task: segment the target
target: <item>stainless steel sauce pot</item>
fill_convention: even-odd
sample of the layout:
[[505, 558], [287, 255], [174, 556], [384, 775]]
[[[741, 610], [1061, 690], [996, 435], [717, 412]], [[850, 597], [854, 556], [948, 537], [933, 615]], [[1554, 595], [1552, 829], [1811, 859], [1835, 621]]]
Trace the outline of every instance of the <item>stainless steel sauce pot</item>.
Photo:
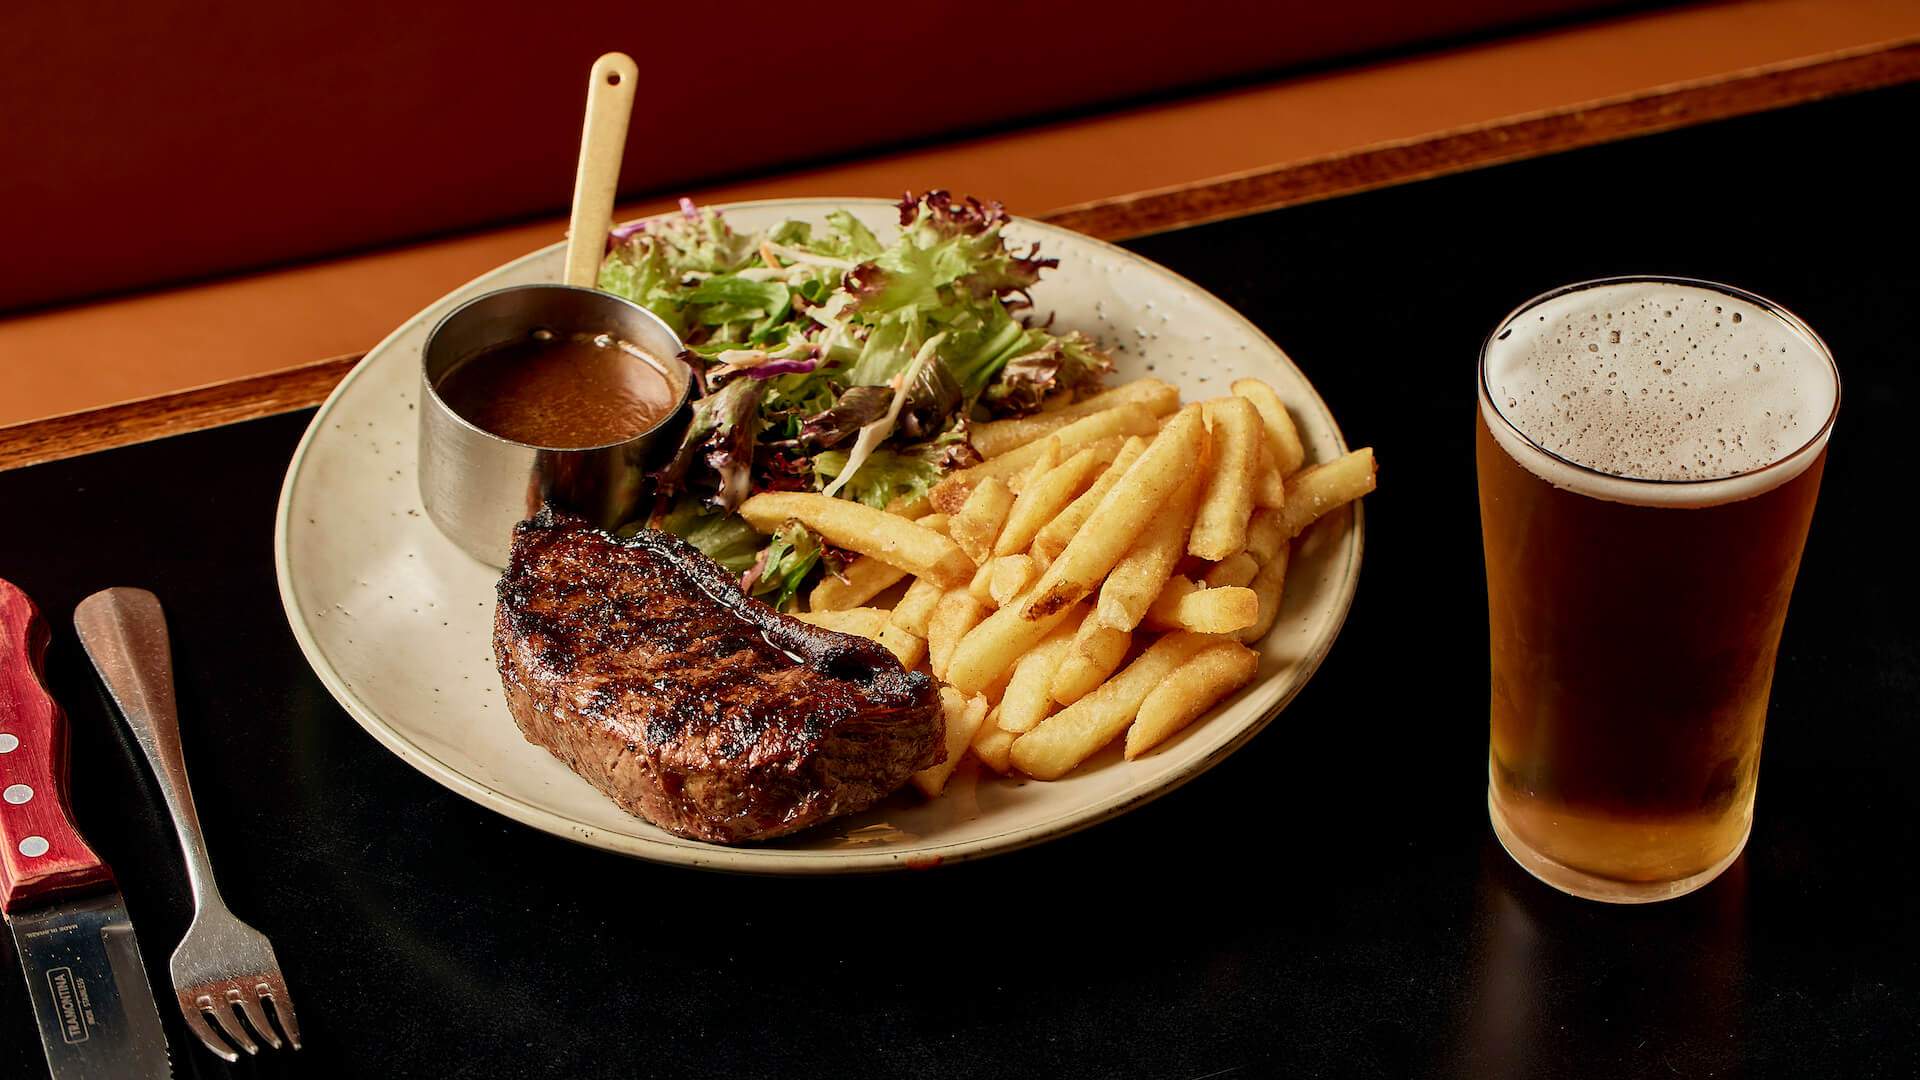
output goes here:
[[[456, 308], [434, 327], [422, 351], [418, 482], [428, 516], [445, 535], [475, 558], [496, 568], [507, 565], [513, 526], [550, 501], [607, 529], [633, 516], [646, 492], [645, 475], [674, 453], [687, 422], [693, 373], [679, 357], [683, 346], [669, 326], [639, 304], [598, 290], [553, 284], [516, 286], [487, 293]], [[434, 387], [456, 365], [482, 351], [523, 338], [544, 327], [558, 335], [607, 333], [631, 343], [659, 360], [679, 389], [675, 406], [660, 422], [629, 439], [587, 448], [548, 448], [512, 441], [475, 426], [450, 409]]]

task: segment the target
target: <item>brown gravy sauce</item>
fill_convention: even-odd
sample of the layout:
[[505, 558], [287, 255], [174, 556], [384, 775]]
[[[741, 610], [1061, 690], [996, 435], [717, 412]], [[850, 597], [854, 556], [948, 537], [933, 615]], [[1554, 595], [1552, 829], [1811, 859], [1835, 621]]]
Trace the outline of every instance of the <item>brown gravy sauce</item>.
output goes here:
[[482, 350], [451, 368], [433, 385], [440, 398], [460, 417], [490, 433], [513, 441], [551, 449], [576, 449], [606, 445], [634, 437], [656, 425], [673, 411], [681, 390], [666, 364], [633, 345], [608, 334], [564, 333], [538, 329], [527, 337]]

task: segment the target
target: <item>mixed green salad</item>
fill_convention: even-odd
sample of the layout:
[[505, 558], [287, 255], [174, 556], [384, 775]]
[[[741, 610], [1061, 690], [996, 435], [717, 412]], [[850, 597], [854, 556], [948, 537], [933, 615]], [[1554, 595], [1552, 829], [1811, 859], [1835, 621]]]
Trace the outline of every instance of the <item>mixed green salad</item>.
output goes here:
[[1080, 332], [1057, 333], [1030, 315], [1029, 289], [1056, 260], [1010, 249], [1001, 232], [1009, 219], [1002, 206], [934, 191], [901, 202], [899, 236], [887, 244], [845, 210], [828, 214], [824, 229], [793, 220], [756, 235], [735, 232], [719, 212], [682, 201], [680, 215], [615, 228], [597, 285], [648, 307], [679, 333], [698, 383], [691, 423], [676, 455], [654, 478], [659, 498], [647, 524], [679, 534], [741, 577], [744, 588], [778, 607], [787, 607], [806, 583], [841, 566], [844, 557], [796, 522], [768, 537], [732, 513], [749, 495], [764, 491], [817, 491], [883, 508], [923, 496], [946, 472], [978, 463], [968, 428], [976, 420], [1031, 414], [1050, 398], [1096, 385], [1112, 366], [1110, 357]]

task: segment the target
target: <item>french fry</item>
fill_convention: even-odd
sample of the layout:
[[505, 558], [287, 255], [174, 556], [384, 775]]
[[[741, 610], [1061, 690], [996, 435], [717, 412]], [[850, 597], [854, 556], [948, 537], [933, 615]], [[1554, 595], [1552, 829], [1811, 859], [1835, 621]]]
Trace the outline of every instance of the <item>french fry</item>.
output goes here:
[[1220, 639], [1178, 631], [1160, 638], [1122, 671], [1088, 695], [1047, 718], [1014, 742], [1010, 755], [1013, 765], [1036, 779], [1051, 780], [1063, 776], [1112, 741], [1132, 723], [1142, 703], [1158, 685], [1203, 648]]
[[740, 515], [761, 532], [772, 533], [788, 520], [799, 520], [833, 544], [883, 561], [917, 575], [932, 577], [950, 587], [966, 584], [975, 566], [953, 540], [914, 521], [852, 501], [804, 492], [769, 492], [749, 497], [739, 508]]
[[913, 496], [899, 496], [890, 501], [885, 508], [886, 512], [912, 519], [920, 519], [932, 512], [931, 499], [925, 493]]
[[945, 723], [945, 757], [942, 762], [912, 774], [912, 782], [929, 798], [939, 795], [969, 747], [986, 714], [987, 706], [984, 697], [968, 699], [949, 688], [942, 687], [940, 696]]
[[[985, 608], [966, 589], [956, 589], [947, 591], [935, 608], [929, 621], [927, 637], [930, 667], [935, 677], [947, 680], [949, 661], [964, 636], [981, 621]], [[979, 693], [993, 680], [990, 676], [973, 689], [973, 693]]]
[[1202, 649], [1167, 677], [1141, 702], [1136, 717], [1127, 732], [1124, 754], [1130, 761], [1177, 733], [1217, 702], [1246, 684], [1258, 669], [1259, 654], [1236, 642], [1221, 642]]
[[869, 556], [864, 556], [847, 564], [841, 576], [826, 574], [808, 597], [808, 606], [811, 611], [842, 610], [859, 607], [904, 578], [906, 571]]
[[892, 652], [903, 668], [910, 671], [918, 667], [926, 657], [927, 645], [926, 640], [889, 621], [880, 630], [875, 640]]
[[1253, 625], [1258, 616], [1259, 598], [1251, 589], [1241, 587], [1199, 588], [1189, 579], [1177, 575], [1172, 577], [1151, 607], [1144, 621], [1150, 627], [1158, 629], [1179, 629], [1212, 634], [1232, 634]]
[[1018, 659], [1000, 703], [1000, 725], [1012, 732], [1021, 733], [1030, 730], [1055, 709], [1050, 693], [1051, 681], [1056, 670], [1069, 653], [1078, 628], [1086, 623], [1084, 607], [1075, 607], [1072, 614], [1052, 631], [1035, 647]]
[[1020, 610], [1023, 618], [1032, 620], [1066, 608], [1095, 589], [1132, 546], [1134, 539], [1152, 522], [1166, 515], [1166, 501], [1192, 473], [1206, 446], [1206, 432], [1198, 408], [1188, 408], [1176, 417], [1102, 500], [1059, 557], [1052, 562]]
[[1282, 534], [1281, 512], [1273, 509], [1256, 510], [1249, 523], [1247, 548], [1246, 552], [1262, 565], [1271, 560], [1288, 538]]
[[997, 708], [987, 715], [974, 737], [972, 744], [972, 752], [986, 766], [1003, 775], [1010, 771], [1010, 754], [1012, 743], [1019, 736], [1000, 727], [997, 722], [998, 712]]
[[1155, 417], [1173, 414], [1179, 407], [1179, 393], [1177, 388], [1161, 380], [1149, 378], [1124, 384], [1077, 403], [1068, 404], [1033, 416], [978, 424], [971, 429], [970, 440], [975, 450], [985, 458], [992, 459], [1054, 433], [1076, 419], [1127, 404], [1137, 404], [1147, 408]]
[[1039, 531], [1071, 503], [1092, 481], [1099, 470], [1114, 459], [1110, 456], [1103, 459], [1097, 446], [1089, 446], [1077, 451], [1072, 457], [1025, 483], [1008, 513], [1005, 524], [994, 546], [994, 555], [1002, 556], [1026, 551]]
[[1290, 555], [1290, 546], [1283, 543], [1273, 557], [1263, 564], [1249, 586], [1258, 598], [1258, 611], [1255, 622], [1238, 633], [1240, 640], [1250, 643], [1258, 641], [1270, 631], [1277, 618], [1283, 597], [1286, 576]]
[[974, 597], [976, 601], [989, 608], [998, 606], [993, 600], [990, 591], [992, 560], [990, 559], [978, 567], [967, 587], [968, 593]]
[[946, 590], [934, 580], [922, 577], [917, 579], [910, 585], [893, 610], [891, 618], [892, 623], [919, 637], [926, 638], [932, 613], [944, 595]]
[[1208, 588], [1218, 588], [1232, 586], [1247, 586], [1256, 576], [1261, 565], [1255, 556], [1245, 551], [1215, 564], [1207, 570], [1203, 578], [1203, 584]]
[[1059, 557], [1052, 561], [1030, 591], [982, 621], [959, 645], [943, 678], [964, 692], [979, 692], [1051, 631], [1073, 605], [1098, 586], [1136, 536], [1157, 515], [1164, 515], [1167, 496], [1189, 475], [1205, 444], [1205, 431], [1197, 409], [1188, 409], [1147, 449], [1108, 494]]
[[[1128, 403], [1080, 417], [1053, 432], [1050, 437], [1059, 439], [1061, 451], [1070, 454], [1083, 446], [1114, 436], [1151, 435], [1159, 428], [1155, 415], [1142, 405]], [[1007, 481], [1024, 473], [1044, 451], [1047, 443], [1042, 440], [1018, 447], [973, 467], [951, 473], [936, 484], [930, 495], [935, 509], [951, 512], [964, 503], [967, 492], [988, 476], [995, 476]]]
[[1107, 493], [1146, 448], [1147, 441], [1139, 436], [1128, 436], [1113, 460], [1091, 487], [1077, 497], [1036, 534], [1030, 549], [1037, 558], [1049, 562], [1064, 550], [1074, 535]]
[[888, 624], [889, 613], [881, 609], [866, 607], [856, 607], [851, 609], [814, 611], [798, 613], [794, 617], [810, 624], [834, 631], [863, 637], [877, 641], [883, 628]]
[[1005, 482], [994, 476], [985, 479], [970, 492], [958, 512], [952, 515], [948, 524], [948, 534], [976, 564], [984, 564], [990, 556], [994, 541], [999, 534], [1015, 496]]
[[1254, 490], [1254, 504], [1256, 508], [1276, 509], [1284, 505], [1284, 483], [1266, 439], [1263, 437], [1257, 440], [1259, 457]]
[[1299, 469], [1305, 460], [1305, 451], [1293, 421], [1285, 406], [1271, 386], [1257, 379], [1240, 379], [1231, 384], [1231, 392], [1250, 401], [1259, 412], [1267, 440], [1274, 456], [1275, 463], [1283, 477], [1289, 477]]
[[1149, 377], [1131, 381], [1086, 398], [1069, 407], [1091, 413], [1125, 404], [1140, 404], [1158, 417], [1171, 415], [1181, 409], [1178, 388], [1159, 379]]
[[1213, 453], [1209, 461], [1207, 482], [1190, 536], [1188, 552], [1203, 559], [1218, 561], [1245, 550], [1248, 522], [1253, 511], [1253, 497], [1258, 465], [1259, 413], [1247, 399], [1230, 397], [1207, 402], [1204, 409], [1211, 428]]
[[1044, 442], [1041, 451], [1021, 473], [1011, 481], [1011, 488], [1016, 494], [1023, 491], [1035, 481], [1059, 464], [1063, 457], [1063, 452], [1057, 436], [1049, 436]]
[[1279, 512], [1279, 531], [1286, 540], [1295, 538], [1322, 515], [1375, 490], [1377, 469], [1371, 447], [1354, 450], [1338, 459], [1302, 470], [1292, 478], [1286, 503]]
[[1096, 620], [1089, 619], [1082, 622], [1072, 643], [1054, 674], [1049, 687], [1049, 693], [1053, 700], [1062, 705], [1070, 705], [1098, 687], [1121, 665], [1131, 644], [1132, 633], [1104, 626]]
[[1039, 572], [1031, 556], [1024, 554], [1012, 554], [995, 558], [991, 564], [991, 579], [989, 589], [993, 605], [997, 608], [1005, 605], [1027, 589], [1038, 576]]
[[1114, 629], [1131, 631], [1142, 620], [1186, 551], [1189, 532], [1205, 481], [1202, 473], [1197, 469], [1189, 475], [1161, 513], [1153, 521], [1103, 583], [1096, 606], [1098, 621]]

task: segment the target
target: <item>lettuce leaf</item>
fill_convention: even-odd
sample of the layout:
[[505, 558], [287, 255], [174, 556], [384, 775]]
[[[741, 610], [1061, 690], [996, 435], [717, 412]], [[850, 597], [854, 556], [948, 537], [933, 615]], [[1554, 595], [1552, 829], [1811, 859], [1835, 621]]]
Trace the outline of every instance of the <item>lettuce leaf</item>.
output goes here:
[[[657, 527], [681, 537], [736, 575], [744, 573], [756, 563], [765, 539], [741, 518], [735, 515], [710, 511], [696, 499], [683, 498], [657, 521]], [[621, 535], [631, 535], [640, 527], [636, 525], [621, 530]]]
[[790, 521], [776, 531], [757, 565], [744, 585], [750, 595], [761, 598], [777, 610], [786, 610], [821, 560], [824, 547], [816, 533], [797, 521]]

